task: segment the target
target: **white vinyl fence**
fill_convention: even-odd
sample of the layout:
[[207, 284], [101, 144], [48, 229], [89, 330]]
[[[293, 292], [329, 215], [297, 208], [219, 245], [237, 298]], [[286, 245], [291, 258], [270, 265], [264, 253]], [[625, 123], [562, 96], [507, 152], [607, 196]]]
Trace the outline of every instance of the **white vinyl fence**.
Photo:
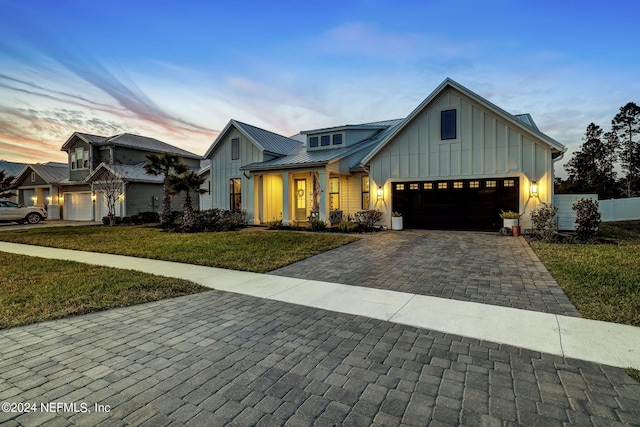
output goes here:
[[576, 212], [572, 209], [572, 205], [583, 198], [596, 200], [599, 204], [599, 210], [602, 216], [601, 222], [632, 220], [640, 220], [640, 197], [621, 199], [598, 200], [597, 194], [555, 194], [553, 204], [558, 207], [558, 212], [556, 218], [558, 230], [575, 230], [575, 226]]

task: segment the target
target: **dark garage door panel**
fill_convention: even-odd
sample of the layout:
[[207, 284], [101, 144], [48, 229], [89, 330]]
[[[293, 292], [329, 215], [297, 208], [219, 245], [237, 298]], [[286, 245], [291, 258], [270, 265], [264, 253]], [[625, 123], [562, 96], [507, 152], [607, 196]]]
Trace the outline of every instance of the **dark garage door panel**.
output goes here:
[[404, 218], [404, 228], [478, 230], [498, 230], [502, 225], [502, 221], [499, 217], [500, 210], [519, 211], [519, 178], [503, 178], [445, 181], [427, 181], [396, 183], [392, 183], [392, 210], [401, 212]]

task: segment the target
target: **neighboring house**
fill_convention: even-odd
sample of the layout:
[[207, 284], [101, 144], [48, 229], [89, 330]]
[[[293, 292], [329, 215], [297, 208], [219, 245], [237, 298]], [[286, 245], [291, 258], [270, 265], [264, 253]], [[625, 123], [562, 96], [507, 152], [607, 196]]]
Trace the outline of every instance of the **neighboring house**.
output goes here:
[[[333, 223], [360, 210], [375, 209], [383, 212], [382, 223], [389, 227], [393, 210], [402, 213], [406, 228], [473, 229], [496, 230], [501, 228], [500, 209], [528, 213], [541, 202], [553, 202], [553, 165], [566, 151], [565, 147], [539, 130], [529, 114], [512, 115], [451, 79], [445, 79], [407, 118], [359, 125], [346, 125], [302, 132], [294, 137], [287, 138], [231, 119], [203, 157], [210, 160], [211, 207], [246, 210], [251, 224], [263, 224], [278, 218], [290, 224], [315, 216]], [[530, 216], [525, 214], [520, 222], [523, 227], [530, 228]]]
[[[11, 162], [3, 160], [0, 160], [0, 171], [4, 172], [7, 178], [11, 177], [15, 178], [24, 168], [27, 164], [23, 163]], [[8, 198], [8, 199], [17, 203], [18, 201], [17, 192], [12, 190], [12, 194], [16, 195]]]
[[205, 210], [212, 209], [213, 205], [211, 193], [211, 187], [210, 164], [206, 161], [206, 165], [201, 168], [197, 174], [205, 178], [205, 181], [201, 187], [204, 192], [199, 195], [199, 210]]
[[61, 219], [61, 210], [59, 204], [59, 199], [61, 195], [62, 182], [68, 178], [69, 169], [66, 163], [49, 162], [44, 164], [32, 164], [26, 165], [13, 182], [18, 199], [18, 203], [28, 206], [40, 206], [47, 209], [47, 219]]
[[[155, 139], [126, 133], [109, 137], [99, 136], [76, 132], [64, 144], [61, 150], [67, 152], [69, 157], [69, 171], [67, 179], [62, 181], [60, 201], [63, 206], [63, 218], [73, 220], [99, 220], [108, 213], [106, 199], [108, 193], [117, 194], [117, 201], [115, 206], [116, 216], [129, 216], [148, 211], [159, 211], [161, 207], [163, 178], [147, 175], [143, 168], [147, 154], [169, 152], [178, 154], [190, 168], [198, 170], [200, 166], [200, 156]], [[176, 211], [180, 209], [181, 198], [177, 198], [173, 201]]]

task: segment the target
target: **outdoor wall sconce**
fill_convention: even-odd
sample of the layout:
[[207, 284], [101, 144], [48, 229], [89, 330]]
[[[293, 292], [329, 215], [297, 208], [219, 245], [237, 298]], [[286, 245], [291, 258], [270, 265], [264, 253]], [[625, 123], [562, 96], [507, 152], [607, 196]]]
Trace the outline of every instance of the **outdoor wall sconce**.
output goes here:
[[36, 204], [37, 200], [37, 196], [32, 196], [31, 199], [32, 200], [34, 205]]
[[384, 193], [383, 191], [383, 187], [381, 186], [379, 186], [377, 190], [377, 199], [378, 201], [383, 200]]
[[92, 202], [94, 202], [95, 204], [96, 200], [96, 195], [97, 194], [93, 193], [92, 192], [91, 197]]
[[538, 195], [538, 186], [537, 181], [532, 181], [530, 187], [530, 196], [533, 197], [537, 197]]

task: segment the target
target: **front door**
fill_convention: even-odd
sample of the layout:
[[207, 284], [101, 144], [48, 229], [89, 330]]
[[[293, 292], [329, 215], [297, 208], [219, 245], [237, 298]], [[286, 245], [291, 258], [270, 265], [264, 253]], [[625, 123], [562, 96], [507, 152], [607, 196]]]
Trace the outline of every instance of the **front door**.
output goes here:
[[306, 189], [306, 179], [295, 179], [295, 195], [294, 193], [295, 200], [295, 220], [307, 220], [306, 198], [307, 200]]

